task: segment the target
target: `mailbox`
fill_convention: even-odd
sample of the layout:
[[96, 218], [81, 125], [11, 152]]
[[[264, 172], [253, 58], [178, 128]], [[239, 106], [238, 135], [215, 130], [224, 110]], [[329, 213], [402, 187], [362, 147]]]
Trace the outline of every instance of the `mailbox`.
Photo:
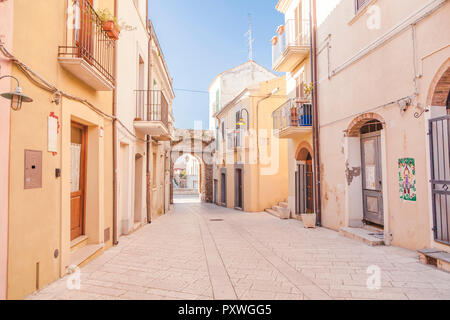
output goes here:
[[25, 150], [25, 162], [24, 181], [25, 179], [24, 188], [27, 189], [31, 189], [42, 188], [42, 151]]

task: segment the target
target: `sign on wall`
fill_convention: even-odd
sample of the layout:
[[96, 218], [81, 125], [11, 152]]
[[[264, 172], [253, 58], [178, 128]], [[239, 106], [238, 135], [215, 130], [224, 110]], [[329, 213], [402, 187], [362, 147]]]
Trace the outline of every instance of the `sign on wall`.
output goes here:
[[405, 158], [403, 159], [399, 159], [398, 165], [399, 169], [399, 176], [400, 198], [406, 201], [413, 201], [413, 202], [417, 201], [416, 184], [416, 174], [415, 159], [409, 158]]

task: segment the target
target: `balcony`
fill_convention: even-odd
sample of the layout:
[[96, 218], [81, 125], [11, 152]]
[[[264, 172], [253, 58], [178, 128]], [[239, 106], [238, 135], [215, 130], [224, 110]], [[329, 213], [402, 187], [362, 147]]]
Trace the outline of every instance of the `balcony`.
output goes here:
[[95, 90], [100, 91], [112, 91], [114, 88], [114, 54], [115, 40], [109, 37], [102, 27], [102, 22], [88, 0], [68, 0], [69, 6], [74, 13], [73, 28], [67, 28], [66, 45], [58, 47], [58, 60], [63, 68]]
[[281, 139], [288, 139], [312, 133], [312, 104], [308, 103], [302, 103], [297, 99], [291, 99], [275, 111], [272, 114], [275, 132], [275, 136]]
[[272, 70], [279, 72], [290, 72], [310, 54], [310, 24], [309, 20], [303, 20], [301, 25], [295, 20], [288, 20], [285, 25], [278, 28], [278, 36], [274, 38], [272, 49]]
[[136, 98], [136, 117], [134, 121], [134, 127], [136, 131], [142, 134], [152, 136], [153, 139], [160, 141], [171, 141], [171, 135], [169, 123], [169, 106], [165, 97], [161, 90], [135, 90]]

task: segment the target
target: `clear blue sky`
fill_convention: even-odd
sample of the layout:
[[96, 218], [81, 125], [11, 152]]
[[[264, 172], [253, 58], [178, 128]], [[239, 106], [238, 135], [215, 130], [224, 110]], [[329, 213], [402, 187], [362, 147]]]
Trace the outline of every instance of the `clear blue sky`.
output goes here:
[[[174, 88], [206, 91], [216, 75], [248, 60], [248, 41], [244, 34], [248, 31], [248, 14], [251, 15], [253, 25], [254, 49], [254, 60], [267, 68], [271, 71], [271, 38], [276, 34], [276, 27], [284, 22], [283, 15], [275, 10], [276, 0], [149, 0], [149, 7], [150, 15], [157, 33], [171, 76], [174, 80]], [[175, 90], [176, 98], [174, 102], [174, 114], [177, 128], [193, 128], [195, 120], [202, 120], [205, 130], [208, 126], [208, 110], [209, 98], [208, 94], [184, 92]]]

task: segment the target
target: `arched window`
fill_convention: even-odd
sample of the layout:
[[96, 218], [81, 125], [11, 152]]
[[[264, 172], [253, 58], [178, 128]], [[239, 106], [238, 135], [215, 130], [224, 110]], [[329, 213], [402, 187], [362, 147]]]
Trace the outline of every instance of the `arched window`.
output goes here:
[[377, 120], [371, 120], [367, 122], [361, 127], [360, 132], [362, 134], [366, 134], [375, 132], [380, 131], [383, 129], [383, 126], [381, 122]]

